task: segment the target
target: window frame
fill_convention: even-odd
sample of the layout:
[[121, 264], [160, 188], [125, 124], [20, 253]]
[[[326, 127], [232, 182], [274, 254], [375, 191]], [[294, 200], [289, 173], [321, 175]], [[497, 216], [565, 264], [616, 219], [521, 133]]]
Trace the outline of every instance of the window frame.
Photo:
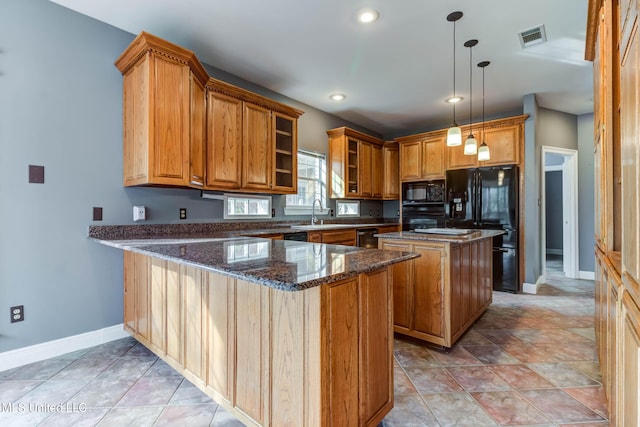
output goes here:
[[[318, 215], [327, 215], [330, 213], [330, 209], [328, 205], [327, 188], [328, 183], [327, 174], [327, 163], [326, 154], [305, 150], [298, 150], [298, 171], [300, 170], [300, 161], [303, 156], [313, 157], [321, 160], [320, 169], [320, 179], [313, 179], [302, 177], [298, 174], [298, 189], [303, 188], [300, 184], [300, 179], [305, 180], [318, 182], [322, 193], [320, 198], [322, 205], [322, 209], [318, 209], [316, 205], [315, 214]], [[312, 205], [288, 205], [289, 197], [295, 195], [287, 195], [285, 198], [284, 214], [289, 216], [296, 215], [311, 215], [314, 209]]]
[[[223, 199], [223, 219], [261, 219], [272, 218], [272, 213], [273, 205], [271, 196], [258, 195], [252, 194], [243, 194], [225, 193]], [[228, 214], [229, 199], [238, 199], [259, 200], [268, 202], [267, 214]]]

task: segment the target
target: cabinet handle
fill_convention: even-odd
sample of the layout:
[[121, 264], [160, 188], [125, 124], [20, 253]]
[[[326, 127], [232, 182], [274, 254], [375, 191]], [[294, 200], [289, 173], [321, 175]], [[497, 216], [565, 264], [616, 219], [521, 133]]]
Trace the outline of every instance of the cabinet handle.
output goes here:
[[190, 183], [190, 184], [194, 185], [203, 186], [203, 183], [198, 181], [194, 181], [193, 178]]
[[498, 248], [493, 248], [493, 252], [497, 252], [506, 253], [510, 251], [508, 249]]

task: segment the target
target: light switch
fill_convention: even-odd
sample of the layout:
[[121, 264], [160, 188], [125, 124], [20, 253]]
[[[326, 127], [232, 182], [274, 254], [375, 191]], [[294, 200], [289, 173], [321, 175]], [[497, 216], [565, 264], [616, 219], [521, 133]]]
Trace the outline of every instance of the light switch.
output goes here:
[[143, 206], [134, 206], [133, 209], [133, 220], [136, 221], [142, 221], [146, 219], [146, 208]]

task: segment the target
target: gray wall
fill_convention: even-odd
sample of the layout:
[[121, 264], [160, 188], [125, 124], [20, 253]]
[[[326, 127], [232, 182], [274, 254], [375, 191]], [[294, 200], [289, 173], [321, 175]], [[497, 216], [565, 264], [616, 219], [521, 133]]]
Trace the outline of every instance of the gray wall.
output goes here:
[[524, 96], [523, 103], [523, 113], [529, 115], [525, 123], [524, 162], [524, 218], [520, 218], [520, 226], [525, 228], [525, 240], [524, 249], [521, 244], [520, 250], [524, 250], [524, 283], [535, 284], [541, 274], [542, 269], [541, 260], [541, 230], [540, 217], [541, 213], [540, 204], [540, 181], [541, 149], [538, 141], [540, 130], [539, 108], [534, 93]]
[[563, 246], [563, 203], [562, 180], [562, 171], [547, 171], [545, 174], [545, 202], [546, 250], [562, 250]]
[[594, 214], [595, 205], [594, 200], [595, 195], [594, 156], [593, 146], [594, 136], [594, 128], [593, 113], [578, 116], [577, 120], [578, 134], [578, 168], [579, 190], [578, 206], [579, 210], [579, 267], [580, 271], [595, 272], [595, 260], [594, 251], [595, 247], [594, 228], [595, 219]]
[[[119, 324], [122, 320], [122, 251], [102, 246], [86, 238], [88, 225], [132, 224], [132, 205], [147, 205], [150, 223], [178, 223], [178, 208], [188, 208], [189, 222], [221, 221], [221, 202], [199, 199], [199, 192], [191, 189], [122, 188], [122, 77], [113, 63], [133, 39], [133, 35], [44, 0], [2, 0], [0, 20], [0, 139], [2, 146], [0, 161], [0, 196], [4, 208], [0, 212], [0, 352], [6, 351]], [[327, 129], [344, 125], [367, 131], [330, 115], [278, 95], [273, 97], [306, 111], [299, 123], [299, 147], [326, 153]], [[45, 166], [45, 184], [27, 184], [27, 172], [29, 164]], [[208, 67], [212, 75], [270, 96], [270, 92]], [[12, 324], [8, 320], [9, 306], [25, 305], [25, 322]], [[365, 216], [385, 210], [383, 202], [367, 202], [362, 205]], [[93, 206], [103, 207], [104, 222], [91, 222]], [[275, 197], [274, 204], [281, 208], [284, 197]]]

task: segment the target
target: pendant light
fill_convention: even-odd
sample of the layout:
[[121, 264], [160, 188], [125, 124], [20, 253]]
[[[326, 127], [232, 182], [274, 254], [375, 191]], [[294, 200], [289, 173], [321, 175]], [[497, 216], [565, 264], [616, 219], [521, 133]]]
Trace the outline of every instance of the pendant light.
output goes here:
[[485, 68], [491, 63], [488, 61], [483, 61], [477, 64], [478, 67], [482, 68], [483, 83], [482, 98], [482, 137], [483, 141], [478, 150], [478, 161], [486, 161], [490, 159], [490, 153], [489, 148], [484, 141], [484, 134], [485, 112]]
[[465, 42], [464, 46], [469, 48], [470, 55], [469, 56], [469, 91], [470, 95], [469, 102], [469, 117], [470, 123], [469, 134], [465, 142], [464, 149], [464, 155], [476, 155], [477, 151], [477, 141], [473, 135], [472, 126], [472, 112], [473, 114], [472, 105], [472, 80], [472, 48], [478, 44], [478, 40], [472, 39]]
[[[447, 146], [458, 146], [462, 144], [462, 134], [461, 129], [456, 122], [455, 111], [455, 103], [453, 103], [453, 122], [452, 126], [448, 129], [447, 136]], [[453, 91], [453, 98], [456, 98], [455, 89], [455, 43], [455, 23], [463, 16], [463, 12], [458, 11], [450, 13], [447, 17], [447, 21], [453, 22]]]

